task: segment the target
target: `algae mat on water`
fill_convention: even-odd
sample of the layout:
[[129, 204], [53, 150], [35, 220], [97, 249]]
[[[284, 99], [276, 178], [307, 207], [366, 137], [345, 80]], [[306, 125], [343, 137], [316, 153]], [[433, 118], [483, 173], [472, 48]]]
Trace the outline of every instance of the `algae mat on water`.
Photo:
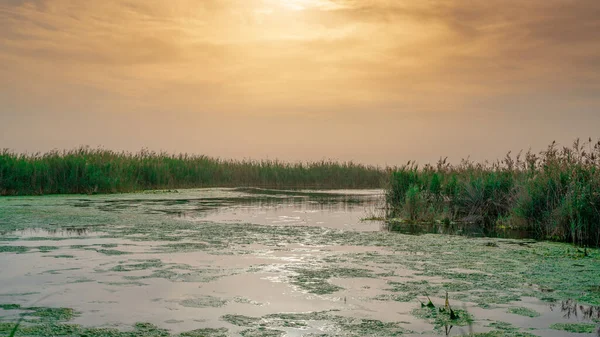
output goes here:
[[[410, 236], [396, 233], [347, 230], [324, 223], [319, 226], [259, 225], [240, 222], [221, 223], [202, 220], [207, 208], [222, 212], [249, 212], [248, 221], [266, 207], [274, 207], [282, 220], [322, 211], [335, 221], [340, 209], [327, 213], [332, 201], [325, 206], [315, 199], [310, 203], [272, 204], [264, 198], [257, 204], [240, 200], [239, 192], [229, 199], [215, 191], [209, 201], [191, 191], [171, 196], [163, 194], [71, 197], [5, 198], [0, 200], [0, 262], [7, 272], [0, 275], [0, 283], [15, 288], [0, 293], [2, 331], [11, 330], [20, 314], [25, 314], [21, 336], [61, 335], [66, 336], [229, 336], [279, 336], [289, 333], [334, 336], [388, 336], [426, 333], [437, 334], [448, 323], [458, 326], [472, 324], [477, 332], [495, 329], [480, 336], [526, 336], [577, 330], [590, 331], [597, 323], [586, 322], [581, 326], [559, 325], [543, 320], [549, 315], [543, 304], [572, 299], [583, 305], [600, 305], [600, 252], [592, 250], [586, 255], [568, 244], [500, 239], [482, 239], [443, 235]], [[98, 313], [113, 310], [127, 316], [133, 309], [127, 301], [142, 301], [151, 323], [119, 324], [120, 330], [72, 324], [73, 316], [95, 325]], [[34, 309], [24, 306], [51, 291], [71, 295], [70, 300], [78, 303], [76, 312], [70, 309]], [[426, 302], [428, 297], [440, 308], [447, 294], [461, 321], [448, 322], [442, 314], [420, 309], [419, 301]], [[536, 323], [536, 331], [515, 323], [501, 323], [511, 318]], [[52, 299], [59, 306], [69, 307], [69, 297]], [[498, 320], [490, 322], [479, 314], [498, 313]], [[175, 333], [167, 329], [181, 325], [191, 328]], [[47, 271], [31, 269], [41, 261]], [[536, 309], [528, 307], [532, 298], [537, 299]], [[59, 312], [64, 317], [53, 320]]]

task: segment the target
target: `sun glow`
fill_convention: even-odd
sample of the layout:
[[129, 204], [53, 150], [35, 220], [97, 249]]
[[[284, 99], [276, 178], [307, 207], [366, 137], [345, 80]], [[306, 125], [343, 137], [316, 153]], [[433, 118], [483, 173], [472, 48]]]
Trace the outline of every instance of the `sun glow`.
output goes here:
[[285, 9], [297, 11], [302, 11], [308, 9], [316, 8], [323, 9], [330, 9], [334, 7], [339, 7], [340, 5], [330, 1], [331, 0], [278, 0], [279, 4], [285, 8]]

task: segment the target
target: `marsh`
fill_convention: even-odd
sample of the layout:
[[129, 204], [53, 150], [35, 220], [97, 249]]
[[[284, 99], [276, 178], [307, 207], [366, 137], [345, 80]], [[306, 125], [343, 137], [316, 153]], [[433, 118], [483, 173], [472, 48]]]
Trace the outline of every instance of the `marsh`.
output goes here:
[[[9, 332], [19, 318], [23, 319], [16, 335], [159, 336], [354, 336], [445, 335], [444, 321], [438, 312], [422, 305], [430, 300], [435, 307], [443, 308], [446, 295], [461, 319], [454, 322], [449, 334], [455, 336], [475, 332], [487, 336], [578, 336], [596, 331], [600, 301], [600, 253], [595, 249], [584, 256], [578, 248], [567, 244], [518, 239], [474, 237], [439, 234], [410, 235], [387, 231], [382, 222], [362, 220], [382, 205], [383, 190], [284, 191], [280, 190], [220, 188], [142, 192], [133, 194], [8, 197], [0, 198], [0, 284], [0, 331]], [[581, 314], [566, 313], [571, 306]]]

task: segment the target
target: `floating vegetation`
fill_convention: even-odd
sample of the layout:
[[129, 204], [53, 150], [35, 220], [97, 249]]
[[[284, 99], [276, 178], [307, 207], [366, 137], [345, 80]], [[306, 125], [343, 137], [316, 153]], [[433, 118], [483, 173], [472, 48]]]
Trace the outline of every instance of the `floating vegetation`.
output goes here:
[[293, 276], [291, 283], [310, 293], [322, 295], [325, 294], [331, 294], [344, 288], [328, 283], [327, 280], [333, 277], [342, 278], [351, 278], [364, 277], [371, 278], [375, 277], [371, 270], [354, 268], [335, 268], [313, 269], [294, 269], [297, 275]]
[[[31, 198], [30, 208], [13, 207], [21, 197], [9, 197], [0, 206], [7, 228], [54, 227], [77, 227], [89, 225], [102, 234], [86, 241], [66, 242], [57, 250], [25, 238], [24, 255], [4, 256], [26, 266], [30, 260], [40, 258], [50, 270], [40, 273], [38, 269], [25, 277], [38, 278], [49, 285], [40, 287], [45, 294], [75, 282], [90, 282], [86, 285], [70, 287], [72, 296], [88, 289], [105, 291], [106, 301], [91, 301], [89, 306], [76, 306], [85, 321], [107, 307], [123, 313], [122, 301], [148, 294], [161, 299], [145, 303], [153, 310], [191, 312], [220, 311], [220, 322], [213, 317], [173, 317], [171, 312], [151, 322], [160, 325], [141, 324], [136, 328], [103, 329], [85, 328], [62, 320], [42, 319], [15, 304], [36, 299], [29, 294], [0, 297], [7, 305], [4, 328], [14, 327], [9, 320], [25, 312], [23, 328], [32, 329], [25, 336], [65, 335], [70, 336], [169, 336], [175, 334], [162, 328], [174, 328], [183, 319], [188, 326], [215, 328], [189, 331], [176, 336], [225, 336], [244, 332], [247, 336], [297, 332], [325, 336], [394, 336], [410, 333], [407, 328], [422, 325], [428, 330], [414, 333], [443, 333], [447, 327], [469, 326], [474, 319], [468, 312], [493, 314], [480, 309], [471, 310], [473, 305], [530, 317], [535, 313], [523, 311], [528, 304], [519, 302], [524, 297], [548, 300], [550, 309], [563, 311], [564, 318], [596, 319], [600, 302], [600, 250], [579, 248], [563, 243], [426, 234], [414, 236], [385, 232], [362, 232], [320, 227], [261, 225], [234, 222], [222, 224], [176, 215], [179, 208], [202, 213], [205, 207], [236, 207], [238, 202], [225, 199], [197, 201], [194, 196], [212, 193], [220, 197], [221, 191], [182, 191], [172, 200], [162, 194], [91, 196], [82, 201], [80, 196], [55, 196]], [[534, 336], [527, 331], [507, 323], [474, 320], [475, 332], [484, 326], [493, 331], [475, 336]], [[384, 307], [404, 314], [419, 304], [414, 299], [422, 299], [424, 306], [415, 310], [407, 322], [385, 321], [377, 313]], [[343, 312], [329, 311], [286, 313], [270, 313], [271, 308], [282, 310], [303, 310], [309, 302], [323, 309], [340, 308]], [[279, 289], [291, 286], [281, 295], [306, 300], [298, 308], [279, 303]], [[249, 286], [259, 281], [258, 291], [276, 290], [275, 296], [267, 293], [253, 294], [243, 287], [248, 273]], [[5, 292], [21, 293], [30, 289], [9, 281]], [[442, 304], [446, 291], [450, 302], [462, 302], [448, 310]], [[75, 261], [62, 261], [49, 258], [54, 254], [70, 256]], [[178, 288], [170, 295], [157, 290], [164, 286]], [[122, 254], [127, 247], [133, 241], [132, 255]], [[10, 241], [4, 245], [19, 247], [19, 242]], [[385, 304], [371, 300], [402, 302]], [[288, 197], [271, 195], [286, 202]], [[251, 317], [257, 310], [263, 316]], [[272, 281], [272, 288], [261, 286]], [[223, 282], [219, 278], [235, 275]], [[175, 284], [175, 282], [192, 282], [196, 284]], [[44, 249], [54, 253], [39, 254]]]
[[225, 305], [228, 301], [223, 299], [212, 296], [202, 296], [202, 297], [190, 299], [186, 299], [179, 302], [179, 304], [185, 307], [200, 308], [217, 307], [221, 307]]
[[97, 249], [96, 251], [99, 253], [106, 255], [124, 255], [131, 254], [130, 252], [126, 252], [112, 249]]
[[163, 267], [164, 265], [161, 260], [155, 259], [148, 260], [130, 260], [133, 261], [138, 261], [138, 263], [129, 263], [127, 264], [123, 262], [115, 266], [110, 269], [111, 271], [120, 272], [126, 272], [142, 270], [147, 270], [149, 269]]
[[229, 314], [227, 315], [221, 316], [221, 320], [222, 320], [231, 324], [239, 326], [253, 326], [257, 324], [262, 320], [259, 318], [246, 316], [242, 315]]
[[284, 335], [285, 333], [284, 331], [271, 329], [262, 327], [258, 327], [260, 328], [251, 329], [247, 329], [240, 332], [241, 336], [246, 337], [280, 337]]
[[16, 253], [18, 254], [23, 253], [27, 253], [25, 252], [29, 251], [29, 248], [24, 246], [0, 246], [0, 253]]
[[540, 313], [534, 310], [528, 308], [522, 307], [512, 307], [508, 309], [509, 314], [510, 313], [515, 314], [522, 316], [531, 317], [539, 317]]
[[224, 328], [204, 328], [202, 329], [197, 329], [192, 331], [180, 333], [179, 337], [228, 337], [228, 329]]
[[564, 331], [576, 333], [595, 333], [598, 329], [598, 325], [591, 323], [555, 323], [550, 326], [551, 329]]

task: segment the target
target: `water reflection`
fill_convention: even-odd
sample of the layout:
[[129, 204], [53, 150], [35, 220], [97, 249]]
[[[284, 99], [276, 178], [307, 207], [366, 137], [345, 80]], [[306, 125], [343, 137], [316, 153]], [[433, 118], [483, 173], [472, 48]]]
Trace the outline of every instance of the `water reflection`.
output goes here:
[[93, 235], [98, 234], [98, 233], [84, 227], [61, 227], [57, 228], [30, 228], [21, 230], [13, 231], [9, 233], [23, 238], [38, 237], [85, 237]]
[[435, 234], [462, 235], [472, 237], [486, 237], [518, 239], [535, 239], [535, 233], [522, 230], [509, 229], [503, 230], [487, 230], [481, 226], [473, 223], [454, 223], [450, 224], [438, 223], [426, 223], [404, 222], [385, 222], [384, 229], [389, 231], [412, 235]]
[[[593, 306], [583, 305], [578, 303], [572, 299], [561, 302], [560, 307], [561, 312], [564, 313], [564, 318], [570, 319], [572, 317], [577, 318], [581, 318], [587, 320], [600, 320], [600, 306]], [[553, 311], [556, 309], [557, 303], [550, 304], [550, 310]]]

